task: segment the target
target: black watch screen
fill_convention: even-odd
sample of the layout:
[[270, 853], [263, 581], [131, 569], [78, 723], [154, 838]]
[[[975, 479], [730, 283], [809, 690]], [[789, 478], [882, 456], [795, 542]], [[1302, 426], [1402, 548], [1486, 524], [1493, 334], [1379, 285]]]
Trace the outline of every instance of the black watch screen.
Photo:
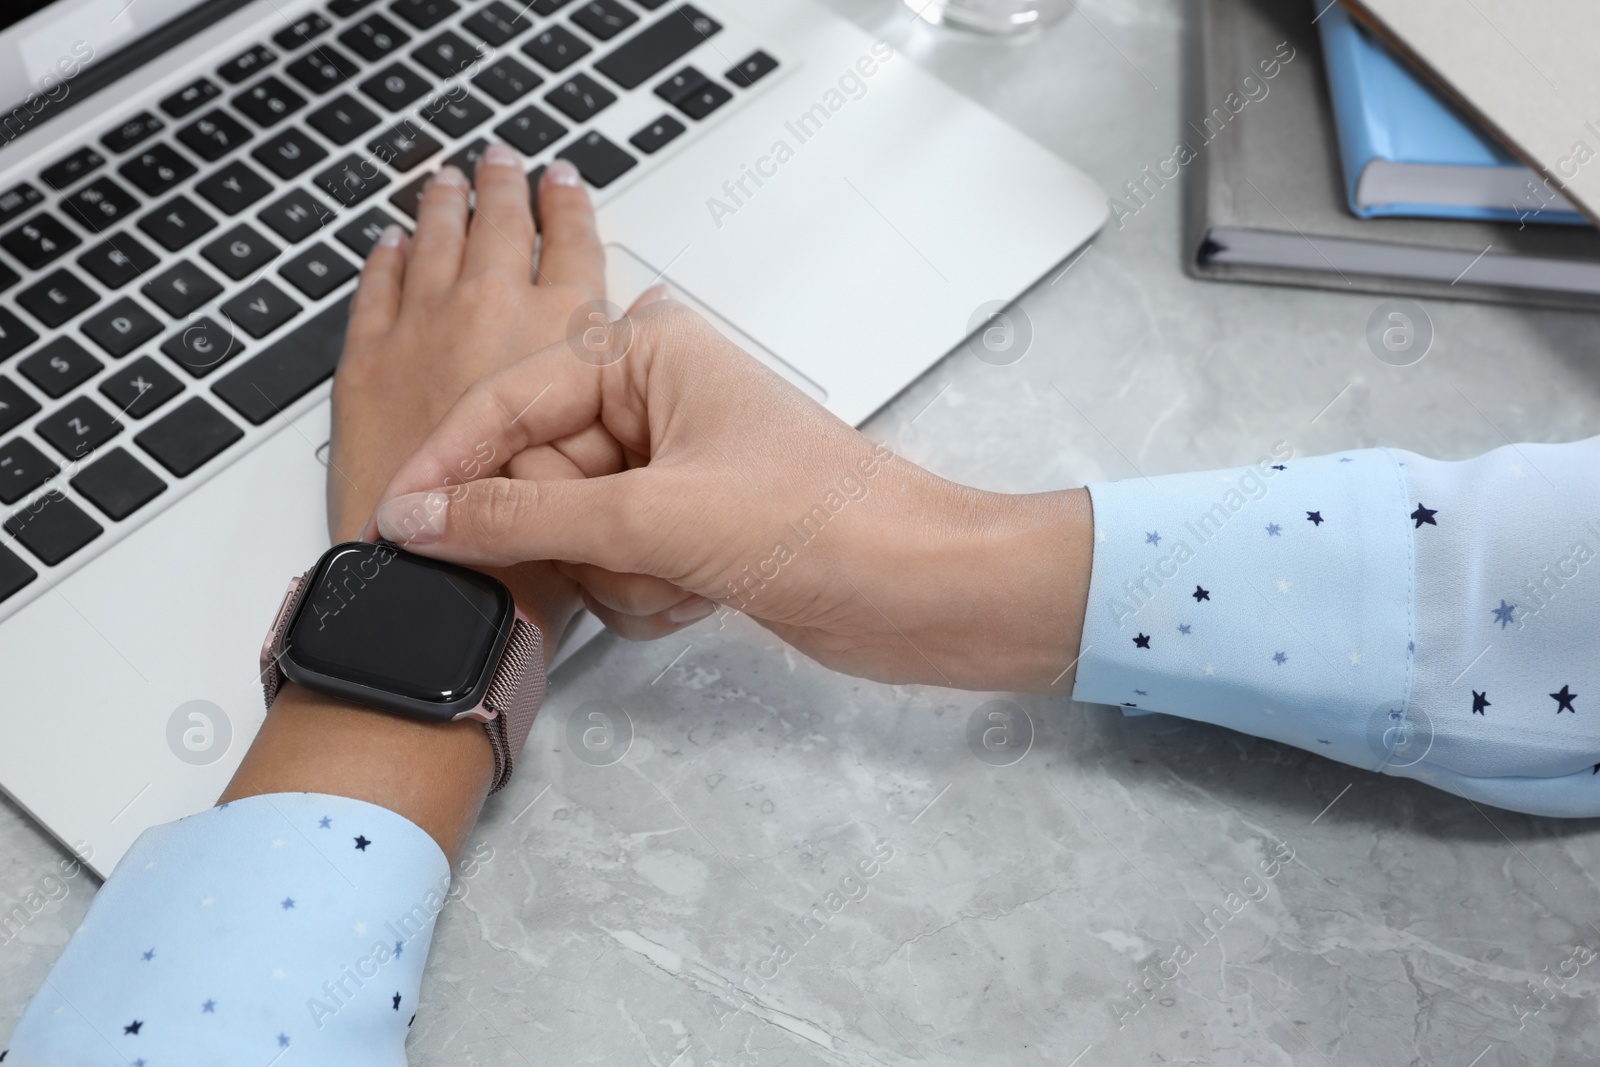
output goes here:
[[388, 543], [349, 542], [330, 548], [313, 570], [283, 639], [281, 661], [286, 675], [299, 683], [393, 711], [441, 719], [472, 708], [480, 701], [515, 621], [515, 605], [504, 583], [476, 571], [403, 552]]

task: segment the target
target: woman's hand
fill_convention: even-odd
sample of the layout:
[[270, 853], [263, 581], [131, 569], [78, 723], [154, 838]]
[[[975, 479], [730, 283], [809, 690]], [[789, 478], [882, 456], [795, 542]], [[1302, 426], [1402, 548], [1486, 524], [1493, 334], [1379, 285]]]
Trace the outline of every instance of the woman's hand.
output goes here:
[[[537, 234], [522, 162], [510, 148], [498, 144], [488, 147], [476, 169], [475, 210], [469, 213], [470, 184], [457, 168], [445, 166], [421, 197], [416, 234], [409, 240], [397, 226], [386, 231], [369, 256], [353, 303], [345, 347], [333, 386], [333, 422], [327, 490], [330, 533], [336, 542], [358, 537], [387, 479], [471, 383], [567, 335], [573, 317], [604, 297], [604, 256], [589, 199], [575, 168], [559, 159], [546, 170], [540, 188], [542, 234]], [[557, 635], [577, 606], [572, 584], [545, 564], [496, 574], [510, 584], [525, 609], [536, 606]], [[544, 479], [578, 478], [585, 472], [552, 449], [519, 460], [519, 473]]]
[[[659, 637], [715, 610], [714, 601], [745, 612], [815, 659], [837, 669], [885, 681], [915, 681], [969, 688], [1049, 689], [1070, 686], [1088, 585], [1092, 525], [1086, 491], [1010, 497], [954, 485], [899, 457], [829, 414], [678, 304], [651, 303], [612, 328], [600, 347], [556, 344], [473, 385], [390, 482], [375, 518], [377, 532], [421, 554], [489, 567], [550, 558], [582, 585], [586, 602], [614, 631], [633, 638]], [[554, 451], [591, 477], [558, 481], [529, 473], [526, 460], [550, 463]], [[504, 478], [490, 469], [507, 455], [520, 457]]]

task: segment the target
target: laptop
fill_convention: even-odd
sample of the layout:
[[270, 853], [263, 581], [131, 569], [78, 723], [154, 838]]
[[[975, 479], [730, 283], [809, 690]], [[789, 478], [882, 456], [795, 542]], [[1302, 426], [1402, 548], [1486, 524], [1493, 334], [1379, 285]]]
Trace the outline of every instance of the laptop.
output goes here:
[[[978, 309], [1012, 300], [1091, 237], [1104, 219], [1106, 196], [1091, 180], [848, 22], [805, 0], [21, 0], [0, 13], [0, 698], [0, 788], [104, 876], [143, 829], [213, 804], [264, 717], [257, 662], [261, 640], [288, 580], [327, 546], [323, 499], [330, 385], [359, 265], [386, 223], [411, 224], [420, 183], [446, 161], [471, 169], [484, 144], [501, 138], [528, 157], [532, 179], [555, 155], [573, 160], [591, 187], [608, 256], [609, 298], [622, 307], [658, 279], [747, 349], [846, 420], [858, 424], [973, 331]], [[599, 630], [588, 618], [561, 652]]]

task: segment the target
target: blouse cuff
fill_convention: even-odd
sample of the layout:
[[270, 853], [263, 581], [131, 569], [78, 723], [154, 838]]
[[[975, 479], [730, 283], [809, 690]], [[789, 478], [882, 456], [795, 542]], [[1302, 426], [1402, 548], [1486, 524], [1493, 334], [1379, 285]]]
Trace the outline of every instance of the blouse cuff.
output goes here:
[[450, 871], [445, 855], [426, 832], [393, 811], [361, 801], [322, 794], [273, 794], [247, 798], [144, 832], [117, 866], [14, 1033], [6, 1066], [212, 1063], [261, 1066], [292, 1049], [296, 1063], [336, 1065], [404, 1065], [404, 1040], [415, 1016], [420, 981], [436, 917], [448, 896]]

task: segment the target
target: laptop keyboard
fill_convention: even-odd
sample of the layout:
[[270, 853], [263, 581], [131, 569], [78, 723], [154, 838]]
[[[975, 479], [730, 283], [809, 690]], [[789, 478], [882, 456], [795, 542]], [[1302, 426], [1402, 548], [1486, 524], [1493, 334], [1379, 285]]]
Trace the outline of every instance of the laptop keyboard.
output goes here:
[[698, 5], [667, 0], [386, 0], [333, 0], [324, 9], [296, 17], [270, 36], [0, 192], [0, 506], [0, 615], [41, 575], [58, 577], [159, 510], [151, 505], [221, 468], [218, 458], [247, 446], [334, 372], [359, 265], [387, 224], [412, 225], [423, 184], [445, 162], [471, 172], [490, 140], [504, 140], [531, 160], [530, 188], [553, 157], [570, 159], [593, 189], [604, 189], [698, 126], [714, 120], [779, 65], [766, 50], [722, 52], [732, 35]]

